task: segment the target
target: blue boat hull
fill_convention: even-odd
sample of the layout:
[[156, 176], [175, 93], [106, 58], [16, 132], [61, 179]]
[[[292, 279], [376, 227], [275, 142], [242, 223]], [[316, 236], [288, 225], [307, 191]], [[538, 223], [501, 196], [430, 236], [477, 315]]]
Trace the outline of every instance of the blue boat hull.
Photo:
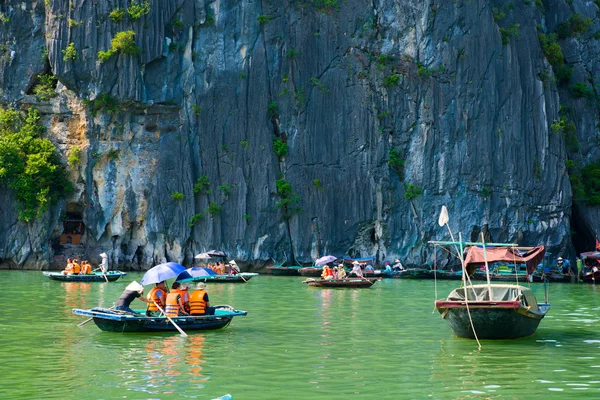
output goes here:
[[64, 275], [59, 272], [44, 272], [44, 275], [53, 280], [68, 282], [106, 282], [107, 280], [110, 282], [115, 281], [121, 277], [126, 275], [126, 272], [116, 271], [108, 271], [105, 276], [100, 273], [86, 274], [68, 275]]
[[[101, 308], [93, 308], [89, 310], [79, 309], [72, 309], [74, 314], [92, 317], [95, 324], [103, 331], [118, 332], [162, 332], [177, 331], [171, 322], [165, 317], [148, 317], [143, 314], [133, 314]], [[208, 316], [184, 316], [172, 318], [183, 331], [211, 330], [220, 329], [226, 327], [235, 316], [245, 316], [247, 312], [233, 309], [227, 306], [216, 306], [225, 308], [219, 308], [215, 311], [215, 315]]]

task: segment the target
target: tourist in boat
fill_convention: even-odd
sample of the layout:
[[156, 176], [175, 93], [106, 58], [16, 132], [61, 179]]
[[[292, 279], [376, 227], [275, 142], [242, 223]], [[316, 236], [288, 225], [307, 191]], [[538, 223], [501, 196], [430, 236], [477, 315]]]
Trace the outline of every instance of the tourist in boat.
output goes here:
[[234, 260], [232, 260], [229, 262], [230, 270], [230, 274], [239, 274], [240, 272], [240, 270], [238, 266]]
[[386, 261], [385, 264], [385, 271], [387, 272], [391, 272], [393, 271], [389, 263], [389, 262]]
[[209, 297], [206, 291], [206, 284], [202, 282], [197, 285], [196, 290], [191, 293], [190, 298], [190, 315], [196, 316], [197, 315], [214, 315], [214, 307], [210, 307]]
[[81, 266], [78, 259], [74, 259], [72, 265], [71, 273], [70, 274], [76, 275], [80, 274], [81, 270]]
[[135, 281], [133, 281], [127, 286], [122, 294], [115, 304], [114, 309], [120, 311], [124, 311], [132, 313], [136, 312], [130, 308], [130, 304], [137, 298], [146, 303], [149, 303], [149, 300], [142, 296], [144, 289], [142, 285]]
[[338, 268], [339, 267], [335, 266], [332, 268], [333, 274], [333, 279], [335, 280], [339, 279], [338, 274]]
[[405, 269], [401, 263], [399, 259], [396, 259], [394, 265], [392, 266], [392, 270], [396, 272], [399, 272], [404, 270]]
[[182, 284], [179, 282], [174, 282], [172, 285], [170, 293], [176, 292], [180, 294], [183, 306], [183, 310], [187, 313], [189, 313], [190, 306], [189, 303], [189, 297], [188, 288], [187, 284]]
[[92, 267], [87, 260], [83, 260], [81, 264], [81, 274], [91, 274], [92, 272]]
[[353, 264], [353, 268], [350, 273], [354, 273], [357, 277], [362, 279], [363, 277], [363, 272], [360, 265], [357, 261], [354, 261]]
[[66, 269], [61, 272], [62, 274], [63, 275], [67, 275], [71, 273], [72, 272], [73, 264], [71, 258], [67, 259], [67, 264], [65, 268]]
[[582, 272], [582, 262], [580, 258], [578, 257], [576, 257], [577, 278], [577, 281], [580, 281], [581, 276]]
[[166, 299], [168, 292], [167, 288], [164, 281], [160, 282], [155, 284], [155, 285], [147, 295], [147, 299], [149, 300], [147, 309], [146, 314], [148, 316], [160, 316], [161, 312], [157, 305], [163, 310], [165, 310], [166, 304]]
[[344, 264], [339, 264], [338, 267], [338, 278], [336, 279], [345, 279], [347, 276], [346, 271], [343, 265]]
[[562, 269], [563, 274], [571, 274], [571, 267], [570, 260], [566, 259], [567, 260], [563, 260]]
[[181, 293], [180, 288], [180, 282], [173, 282], [171, 290], [167, 295], [166, 302], [166, 315], [170, 317], [176, 317], [179, 315], [188, 315], [185, 309], [184, 300]]
[[369, 263], [370, 264], [367, 264], [365, 268], [365, 272], [368, 272], [373, 273], [374, 271], [374, 270], [373, 266]]
[[333, 279], [333, 272], [329, 265], [325, 265], [322, 272], [321, 277], [323, 279], [328, 279], [326, 280]]

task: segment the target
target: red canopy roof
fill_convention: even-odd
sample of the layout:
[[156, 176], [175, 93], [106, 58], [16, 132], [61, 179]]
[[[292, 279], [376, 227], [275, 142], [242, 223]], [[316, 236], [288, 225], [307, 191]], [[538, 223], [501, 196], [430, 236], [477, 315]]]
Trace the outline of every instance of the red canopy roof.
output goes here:
[[486, 248], [486, 255], [484, 258], [484, 249], [479, 247], [472, 246], [468, 248], [468, 252], [465, 261], [465, 265], [469, 271], [477, 266], [485, 264], [486, 258], [488, 263], [499, 262], [522, 263], [526, 264], [528, 273], [533, 273], [537, 268], [538, 264], [542, 262], [544, 258], [545, 252], [544, 246], [538, 246], [533, 248], [522, 255], [515, 248], [507, 247], [494, 247]]

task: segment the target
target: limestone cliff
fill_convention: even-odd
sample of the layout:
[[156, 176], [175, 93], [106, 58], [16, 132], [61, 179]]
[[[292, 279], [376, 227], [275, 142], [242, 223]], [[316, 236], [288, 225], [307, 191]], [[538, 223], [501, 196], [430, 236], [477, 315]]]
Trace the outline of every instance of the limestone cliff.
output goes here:
[[[595, 84], [599, 71], [598, 6], [593, 1], [542, 1], [458, 0], [452, 1], [366, 0], [230, 1], [188, 0], [54, 0], [24, 1], [6, 0], [0, 7], [0, 58], [1, 100], [8, 106], [37, 108], [44, 116], [49, 136], [66, 160], [71, 151], [82, 150], [81, 163], [68, 168], [77, 189], [34, 223], [19, 222], [16, 202], [8, 189], [0, 190], [0, 258], [4, 265], [29, 268], [54, 267], [54, 256], [64, 251], [58, 240], [69, 217], [81, 218], [85, 230], [77, 251], [96, 262], [101, 251], [109, 253], [113, 268], [146, 268], [165, 259], [190, 264], [194, 254], [217, 247], [246, 265], [261, 266], [270, 261], [308, 262], [326, 254], [377, 255], [379, 262], [400, 257], [407, 264], [432, 263], [434, 251], [426, 241], [447, 237], [436, 221], [441, 204], [449, 207], [452, 229], [472, 238], [482, 231], [493, 241], [514, 241], [524, 245], [546, 244], [554, 254], [573, 255], [599, 231], [596, 208], [574, 201], [566, 161], [575, 160], [582, 165], [598, 160], [598, 110]], [[557, 39], [571, 72], [570, 83], [582, 82], [588, 90], [581, 97], [556, 79], [557, 65], [551, 65], [540, 39], [564, 27], [573, 14], [592, 22], [586, 29]], [[56, 96], [44, 101], [33, 95], [42, 73], [57, 77]], [[555, 125], [562, 118], [575, 123], [577, 148], [568, 148], [564, 132]], [[130, 51], [113, 42], [119, 33], [133, 31], [136, 50]], [[101, 63], [98, 52], [111, 52]], [[130, 15], [135, 5], [140, 15]]]

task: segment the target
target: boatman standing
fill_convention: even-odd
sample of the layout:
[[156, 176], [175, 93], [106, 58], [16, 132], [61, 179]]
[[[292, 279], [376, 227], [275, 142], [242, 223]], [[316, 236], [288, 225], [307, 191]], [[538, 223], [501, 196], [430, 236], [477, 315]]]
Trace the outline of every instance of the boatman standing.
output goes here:
[[363, 277], [363, 273], [360, 265], [359, 262], [355, 261], [353, 263], [353, 268], [351, 272], [352, 273], [354, 273], [357, 277], [362, 279]]
[[106, 273], [108, 270], [108, 255], [105, 253], [101, 253], [100, 255], [102, 259], [102, 261], [100, 267], [101, 270], [103, 274], [107, 274]]
[[230, 274], [234, 274], [233, 275], [241, 273], [240, 272], [240, 270], [235, 261], [236, 260], [232, 260], [229, 262], [230, 268]]

